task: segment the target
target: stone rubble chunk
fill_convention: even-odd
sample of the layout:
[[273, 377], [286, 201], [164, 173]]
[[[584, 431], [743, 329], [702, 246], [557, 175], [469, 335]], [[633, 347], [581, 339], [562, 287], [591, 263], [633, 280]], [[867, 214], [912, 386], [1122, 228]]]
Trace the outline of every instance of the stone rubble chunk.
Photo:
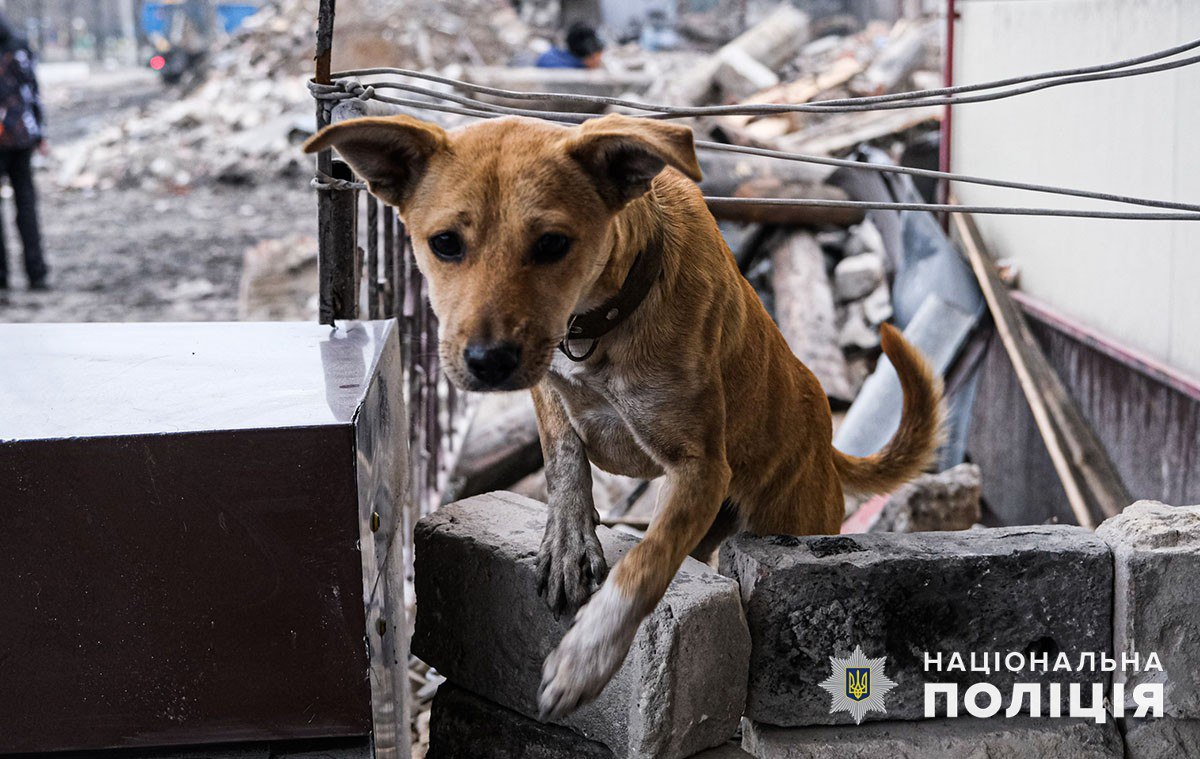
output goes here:
[[834, 270], [834, 289], [836, 298], [843, 302], [861, 299], [869, 294], [884, 281], [884, 266], [880, 257], [869, 252], [858, 255], [849, 256], [839, 261]]
[[878, 331], [871, 326], [864, 312], [864, 305], [859, 302], [852, 302], [845, 305], [842, 325], [839, 330], [838, 339], [839, 346], [845, 350], [869, 351], [879, 347], [880, 339]]
[[1120, 667], [1114, 674], [1114, 682], [1124, 682], [1127, 708], [1133, 707], [1133, 691], [1139, 684], [1163, 682], [1165, 714], [1184, 719], [1200, 719], [1200, 505], [1175, 507], [1152, 501], [1139, 501], [1099, 526], [1096, 533], [1111, 546], [1115, 557], [1114, 657], [1119, 661], [1122, 655], [1138, 654], [1142, 664], [1151, 653], [1157, 653], [1164, 671], [1130, 671]]
[[982, 476], [979, 466], [969, 463], [963, 463], [938, 474], [924, 474], [902, 486], [889, 498], [876, 522], [870, 527], [870, 532], [918, 532], [968, 530], [981, 519]]
[[893, 310], [890, 290], [886, 282], [880, 283], [862, 302], [864, 314], [869, 324], [876, 327], [892, 318]]
[[835, 727], [780, 728], [745, 720], [743, 728], [743, 747], [758, 759], [1025, 759], [1032, 757], [1052, 757], [1056, 759], [1123, 759], [1122, 738], [1111, 720], [1101, 725], [1089, 720], [1065, 719], [1052, 720], [1026, 717], [1007, 718], [999, 717], [988, 719], [942, 719], [911, 722], [877, 722]]
[[869, 219], [853, 228], [845, 247], [845, 255], [851, 257], [866, 254], [874, 255], [881, 258], [885, 256], [886, 249], [883, 237], [876, 225]]
[[[987, 681], [1010, 699], [1014, 683], [1064, 682], [1063, 672], [969, 671], [946, 671], [951, 655], [992, 652], [1072, 656], [1073, 666], [1084, 652], [1108, 652], [1112, 637], [1112, 558], [1106, 544], [1085, 528], [1067, 526], [1031, 526], [944, 533], [876, 533], [827, 537], [755, 536], [743, 533], [725, 542], [720, 557], [721, 571], [739, 581], [752, 640], [746, 717], [782, 727], [846, 723], [852, 718], [844, 711], [831, 713], [831, 695], [818, 685], [832, 673], [830, 657], [847, 657], [859, 645], [868, 658], [886, 657], [884, 673], [897, 684], [885, 697], [886, 714], [868, 710], [865, 720], [923, 719], [925, 682], [957, 683], [961, 695], [969, 685]], [[924, 652], [942, 656], [943, 671], [925, 671]]]
[[[569, 618], [556, 619], [536, 591], [535, 564], [547, 514], [545, 505], [508, 493], [492, 493], [448, 505], [417, 523], [415, 541], [417, 616], [411, 650], [451, 682], [495, 703], [531, 718], [538, 716], [536, 697], [543, 661], [568, 629]], [[655, 611], [643, 622], [627, 659], [597, 700], [564, 720], [563, 725], [608, 747], [616, 757], [652, 757], [679, 759], [727, 741], [736, 730], [743, 707], [750, 642], [735, 583], [688, 558]], [[597, 532], [611, 568], [637, 541], [601, 526]]]
[[498, 705], [448, 682], [439, 687], [431, 707], [429, 749], [425, 759], [461, 759], [467, 757], [486, 757], [490, 759], [613, 759], [613, 752], [602, 744], [586, 739], [568, 728], [540, 722]]
[[1125, 719], [1125, 732], [1126, 759], [1176, 759], [1200, 756], [1200, 720], [1189, 720], [1165, 717], [1142, 719]]

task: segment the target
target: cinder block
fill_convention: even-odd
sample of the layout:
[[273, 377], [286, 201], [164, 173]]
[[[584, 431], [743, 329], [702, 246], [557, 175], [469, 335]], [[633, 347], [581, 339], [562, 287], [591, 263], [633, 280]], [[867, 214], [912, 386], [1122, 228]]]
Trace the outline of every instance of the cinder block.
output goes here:
[[1126, 759], [1176, 759], [1200, 756], [1200, 720], [1189, 720], [1165, 717], [1156, 719], [1126, 719], [1125, 726]]
[[[969, 653], [1016, 652], [1055, 655], [1065, 651], [1076, 665], [1082, 652], [1107, 652], [1111, 643], [1112, 559], [1106, 544], [1082, 527], [1046, 526], [980, 530], [952, 533], [871, 534], [830, 537], [753, 536], [744, 533], [726, 542], [721, 554], [722, 572], [739, 580], [752, 638], [752, 647], [746, 716], [781, 727], [851, 722], [848, 712], [830, 713], [831, 695], [818, 685], [831, 674], [830, 656], [846, 657], [859, 645], [868, 658], [886, 657], [884, 673], [897, 684], [885, 697], [886, 713], [868, 711], [866, 720], [923, 719], [925, 682], [958, 682], [961, 695], [969, 685], [985, 681], [999, 687], [1007, 707], [1014, 684], [1070, 680], [1061, 672], [969, 672]], [[968, 658], [968, 672], [944, 672], [953, 652]], [[943, 671], [925, 673], [923, 653], [942, 654]]]
[[[416, 529], [416, 590], [418, 611], [411, 650], [457, 685], [531, 718], [537, 716], [536, 695], [543, 661], [568, 629], [570, 619], [556, 619], [536, 592], [535, 563], [546, 517], [545, 505], [508, 493], [493, 493], [452, 504], [421, 520]], [[676, 759], [725, 742], [735, 731], [743, 708], [750, 642], [735, 583], [688, 559], [653, 614], [644, 621], [626, 661], [598, 699], [567, 718], [562, 724], [609, 747], [617, 757], [650, 757]], [[634, 539], [601, 527], [597, 532], [611, 566], [636, 543]]]
[[613, 753], [604, 745], [587, 739], [565, 727], [540, 722], [493, 703], [447, 681], [439, 687], [431, 708], [429, 749], [425, 759], [462, 759], [466, 757], [493, 759], [613, 759]]
[[743, 726], [743, 747], [758, 759], [958, 759], [970, 758], [1003, 759], [1028, 759], [1032, 757], [1053, 757], [1057, 759], [1123, 759], [1123, 748], [1120, 734], [1111, 720], [1101, 725], [1088, 720], [1017, 718], [976, 719], [972, 718], [927, 720], [916, 722], [874, 722], [861, 725], [796, 728], [778, 728], [745, 720]]
[[1114, 648], [1119, 662], [1121, 655], [1137, 653], [1142, 664], [1151, 652], [1157, 653], [1164, 671], [1129, 672], [1119, 668], [1114, 674], [1114, 682], [1125, 682], [1127, 706], [1132, 706], [1133, 689], [1141, 683], [1164, 682], [1164, 705], [1167, 716], [1200, 720], [1200, 589], [1200, 506], [1174, 507], [1150, 500], [1132, 504], [1121, 514], [1104, 522], [1096, 532], [1111, 545], [1115, 560]]

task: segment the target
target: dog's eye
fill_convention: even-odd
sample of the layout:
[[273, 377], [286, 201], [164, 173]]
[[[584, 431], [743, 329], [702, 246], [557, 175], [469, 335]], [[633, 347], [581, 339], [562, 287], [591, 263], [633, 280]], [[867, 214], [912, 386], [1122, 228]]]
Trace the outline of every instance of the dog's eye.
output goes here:
[[549, 233], [541, 236], [534, 245], [533, 252], [534, 263], [547, 264], [556, 262], [565, 257], [571, 247], [571, 240], [563, 234]]
[[437, 257], [444, 260], [456, 260], [462, 257], [464, 250], [463, 240], [457, 233], [448, 231], [439, 233], [430, 237], [428, 241], [431, 248]]

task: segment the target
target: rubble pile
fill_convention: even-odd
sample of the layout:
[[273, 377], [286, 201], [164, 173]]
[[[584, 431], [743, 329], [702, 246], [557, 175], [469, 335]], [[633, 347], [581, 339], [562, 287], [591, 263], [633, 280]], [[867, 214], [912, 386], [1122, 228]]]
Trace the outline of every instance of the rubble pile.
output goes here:
[[312, 129], [313, 109], [303, 76], [253, 80], [211, 77], [188, 96], [174, 101], [163, 100], [78, 142], [62, 148], [53, 174], [59, 186], [66, 189], [161, 188], [178, 191], [205, 180], [239, 184], [282, 175], [298, 176], [307, 164], [296, 145]]
[[[311, 75], [317, 0], [275, 0], [246, 22], [246, 26], [213, 53], [208, 77], [190, 92], [171, 91], [135, 114], [60, 150], [52, 173], [61, 188], [92, 190], [139, 187], [180, 191], [200, 182], [249, 183], [282, 176], [299, 177], [308, 172], [309, 160], [299, 153], [297, 144], [312, 131], [315, 110], [305, 82]], [[528, 42], [528, 32], [506, 0], [420, 0], [352, 0], [339, 4], [333, 62], [335, 69], [385, 65], [439, 69], [455, 63], [505, 62]]]
[[[333, 68], [342, 70], [382, 65], [440, 70], [452, 64], [502, 64], [526, 45], [530, 33], [507, 0], [351, 0], [337, 4]], [[276, 0], [252, 17], [219, 57], [218, 66], [226, 71], [248, 68], [261, 75], [288, 74], [308, 71], [312, 65], [318, 0]]]

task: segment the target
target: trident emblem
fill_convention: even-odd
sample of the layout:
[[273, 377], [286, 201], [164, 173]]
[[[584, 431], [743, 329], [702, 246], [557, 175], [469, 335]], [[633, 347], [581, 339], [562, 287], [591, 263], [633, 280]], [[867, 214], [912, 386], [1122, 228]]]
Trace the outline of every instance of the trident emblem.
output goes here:
[[846, 682], [845, 691], [847, 697], [855, 701], [862, 701], [870, 696], [870, 667], [848, 667], [845, 671]]

